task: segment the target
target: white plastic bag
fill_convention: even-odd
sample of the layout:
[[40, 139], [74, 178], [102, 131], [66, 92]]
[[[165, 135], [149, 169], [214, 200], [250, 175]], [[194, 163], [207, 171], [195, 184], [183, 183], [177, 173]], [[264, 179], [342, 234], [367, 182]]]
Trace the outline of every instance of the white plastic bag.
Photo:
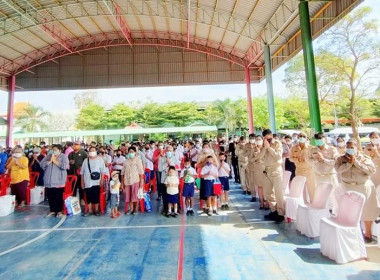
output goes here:
[[15, 206], [15, 196], [13, 195], [7, 195], [3, 196], [0, 196], [0, 216], [6, 216], [14, 212]]
[[40, 186], [36, 186], [36, 187], [31, 189], [30, 192], [31, 197], [30, 198], [30, 204], [32, 205], [36, 205], [44, 201], [45, 193], [45, 188]]
[[139, 188], [137, 195], [138, 200], [139, 199], [143, 199], [144, 197], [144, 193], [143, 188]]
[[70, 196], [65, 200], [65, 204], [67, 211], [68, 216], [80, 214], [81, 213], [81, 209], [79, 201], [77, 197]]

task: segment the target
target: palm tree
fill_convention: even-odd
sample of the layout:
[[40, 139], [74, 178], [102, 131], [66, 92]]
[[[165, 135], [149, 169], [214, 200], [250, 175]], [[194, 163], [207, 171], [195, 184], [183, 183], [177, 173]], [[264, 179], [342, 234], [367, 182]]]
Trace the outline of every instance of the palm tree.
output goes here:
[[33, 132], [42, 131], [42, 130], [47, 128], [48, 127], [47, 122], [47, 117], [49, 117], [52, 115], [48, 112], [43, 110], [43, 108], [38, 106], [34, 106], [30, 104], [28, 104], [24, 109], [24, 110], [21, 114], [17, 119], [16, 121], [16, 125], [22, 128], [23, 131], [28, 132]]
[[228, 98], [224, 100], [218, 100], [212, 103], [210, 107], [207, 111], [208, 111], [208, 122], [211, 124], [221, 125], [225, 125], [226, 133], [227, 140], [229, 136], [229, 132], [233, 131], [236, 127], [236, 110], [234, 104], [235, 103]]

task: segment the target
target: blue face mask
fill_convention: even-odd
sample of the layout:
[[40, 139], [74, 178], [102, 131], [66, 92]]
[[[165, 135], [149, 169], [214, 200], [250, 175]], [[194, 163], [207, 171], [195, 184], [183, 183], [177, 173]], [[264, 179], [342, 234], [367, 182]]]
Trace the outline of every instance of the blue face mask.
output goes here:
[[356, 153], [356, 149], [354, 148], [347, 148], [346, 151], [347, 154], [350, 155], [355, 155]]
[[316, 146], [323, 146], [324, 145], [324, 141], [321, 139], [317, 139], [315, 140]]
[[49, 150], [48, 155], [51, 155], [55, 152], [53, 150]]
[[206, 163], [208, 167], [209, 166], [212, 164], [209, 162]]
[[306, 138], [304, 137], [300, 137], [298, 140], [299, 143], [306, 143]]
[[135, 156], [135, 154], [133, 153], [128, 153], [128, 158], [134, 158]]
[[172, 152], [166, 152], [166, 156], [169, 158], [172, 157]]

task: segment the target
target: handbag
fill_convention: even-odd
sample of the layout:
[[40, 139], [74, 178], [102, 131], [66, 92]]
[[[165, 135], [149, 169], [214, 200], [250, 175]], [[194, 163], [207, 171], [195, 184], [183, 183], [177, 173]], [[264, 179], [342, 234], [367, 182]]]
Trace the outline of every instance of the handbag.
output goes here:
[[91, 180], [99, 180], [100, 178], [100, 172], [92, 172], [90, 167], [89, 160], [88, 158], [87, 161], [90, 174]]

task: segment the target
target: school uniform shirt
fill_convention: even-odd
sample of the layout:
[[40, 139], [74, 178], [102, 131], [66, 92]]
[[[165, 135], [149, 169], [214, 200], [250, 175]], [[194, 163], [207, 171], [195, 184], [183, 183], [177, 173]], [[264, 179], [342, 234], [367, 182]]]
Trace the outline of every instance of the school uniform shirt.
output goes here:
[[[208, 165], [207, 164], [202, 168], [201, 173], [201, 175], [204, 175], [210, 172], [211, 173], [213, 173], [218, 174], [218, 170], [216, 166], [212, 165], [214, 164]], [[204, 176], [204, 180], [215, 180], [216, 178], [210, 174], [205, 177]]]
[[174, 175], [175, 176], [171, 175], [173, 176], [167, 176], [164, 183], [165, 185], [174, 184], [177, 186], [173, 187], [168, 187], [166, 188], [167, 192], [167, 194], [172, 195], [178, 194], [179, 192], [178, 188], [179, 182], [179, 181], [178, 177]]
[[192, 162], [196, 162], [198, 161], [198, 157], [199, 149], [198, 150], [195, 146], [194, 148], [190, 150], [190, 154], [191, 160]]
[[150, 170], [154, 170], [153, 158], [154, 150], [152, 149], [148, 149], [150, 150], [145, 151], [145, 155], [146, 161], [145, 167]]
[[[197, 174], [196, 170], [192, 167], [188, 167], [190, 168], [185, 168], [181, 170], [180, 176], [181, 178], [186, 177], [184, 178], [184, 182], [187, 183], [193, 183], [195, 180], [193, 176], [196, 176]], [[187, 176], [185, 177], [185, 173], [190, 173], [191, 176]]]
[[224, 162], [219, 166], [218, 171], [218, 177], [229, 177], [230, 169], [229, 165], [225, 162]]

